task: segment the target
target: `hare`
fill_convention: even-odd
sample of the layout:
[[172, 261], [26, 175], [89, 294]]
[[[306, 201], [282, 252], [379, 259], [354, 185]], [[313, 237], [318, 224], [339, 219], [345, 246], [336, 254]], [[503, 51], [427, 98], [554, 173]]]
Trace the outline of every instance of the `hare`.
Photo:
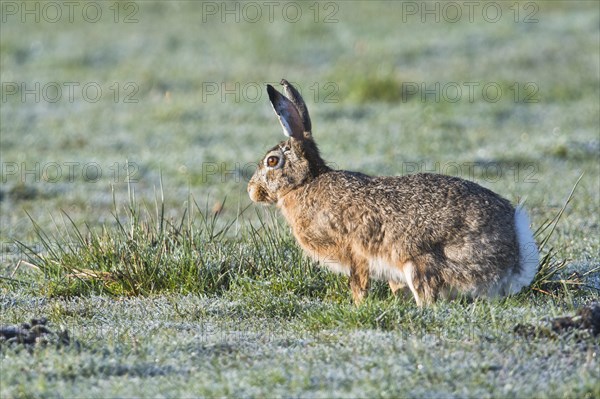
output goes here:
[[262, 159], [248, 185], [248, 192], [252, 202], [276, 204], [289, 224], [298, 243], [308, 255], [334, 271], [348, 275], [354, 303], [359, 304], [366, 295], [370, 278], [387, 280], [394, 295], [400, 289], [413, 296], [418, 306], [432, 304], [439, 298], [447, 298], [459, 293], [469, 296], [503, 296], [517, 293], [532, 282], [538, 268], [539, 255], [526, 212], [520, 205], [515, 209], [508, 200], [474, 182], [439, 174], [422, 173], [397, 177], [375, 177], [356, 172], [331, 169], [321, 157], [312, 133], [311, 121], [306, 105], [298, 91], [284, 79], [281, 83], [286, 96], [267, 84], [269, 99], [288, 139], [271, 148]]

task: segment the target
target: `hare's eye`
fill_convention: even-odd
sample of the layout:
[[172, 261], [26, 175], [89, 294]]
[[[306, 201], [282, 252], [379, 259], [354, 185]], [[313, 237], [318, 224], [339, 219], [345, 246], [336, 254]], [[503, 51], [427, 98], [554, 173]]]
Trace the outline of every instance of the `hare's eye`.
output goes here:
[[266, 161], [266, 165], [269, 167], [274, 167], [278, 165], [280, 158], [276, 156], [272, 155], [273, 156], [269, 156]]

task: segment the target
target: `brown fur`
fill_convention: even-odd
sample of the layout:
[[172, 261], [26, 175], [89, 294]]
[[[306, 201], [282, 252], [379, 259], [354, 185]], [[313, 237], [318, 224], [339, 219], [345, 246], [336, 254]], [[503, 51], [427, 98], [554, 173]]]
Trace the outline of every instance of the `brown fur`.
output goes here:
[[[373, 177], [355, 172], [332, 170], [324, 162], [312, 137], [307, 109], [301, 97], [286, 81], [282, 82], [291, 101], [269, 86], [269, 95], [277, 113], [301, 122], [302, 131], [294, 128], [289, 139], [272, 148], [264, 158], [247, 186], [252, 201], [276, 204], [281, 210], [299, 244], [308, 255], [326, 265], [348, 274], [354, 301], [359, 304], [367, 292], [370, 276], [388, 279], [393, 292], [408, 286], [419, 305], [431, 303], [448, 292], [456, 291], [474, 295], [484, 295], [508, 273], [519, 272], [519, 250], [514, 221], [515, 209], [508, 201], [491, 191], [473, 182], [438, 174], [417, 174], [398, 177]], [[269, 168], [265, 159], [273, 155], [284, 159], [281, 167]]]

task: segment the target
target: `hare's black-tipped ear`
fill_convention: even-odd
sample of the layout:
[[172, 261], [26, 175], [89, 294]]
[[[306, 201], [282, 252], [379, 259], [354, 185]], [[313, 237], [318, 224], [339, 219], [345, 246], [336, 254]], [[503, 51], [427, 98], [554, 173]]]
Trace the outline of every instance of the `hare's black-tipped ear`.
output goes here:
[[304, 132], [310, 133], [312, 128], [309, 113], [305, 103], [301, 95], [286, 79], [282, 79], [280, 84], [284, 86], [284, 91], [285, 95], [289, 98], [296, 107], [302, 119], [303, 124]]
[[304, 129], [301, 116], [297, 108], [290, 100], [280, 93], [270, 85], [267, 85], [267, 90], [269, 98], [274, 110], [278, 117], [283, 129], [285, 135], [300, 140], [304, 140]]

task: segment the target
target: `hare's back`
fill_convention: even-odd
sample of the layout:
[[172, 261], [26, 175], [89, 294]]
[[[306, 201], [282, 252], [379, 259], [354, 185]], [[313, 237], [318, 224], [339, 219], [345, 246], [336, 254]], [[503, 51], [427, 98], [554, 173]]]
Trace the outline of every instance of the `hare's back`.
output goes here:
[[465, 211], [483, 210], [487, 209], [494, 212], [505, 211], [512, 215], [514, 209], [510, 202], [494, 192], [474, 182], [456, 177], [430, 173], [421, 173], [396, 177], [373, 177], [372, 184], [385, 195], [387, 199], [393, 202], [399, 201], [399, 205], [417, 204], [421, 208], [425, 209], [429, 212], [435, 212], [445, 208], [457, 210], [461, 209]]
[[486, 225], [493, 224], [512, 225], [514, 208], [510, 202], [492, 191], [474, 182], [456, 177], [429, 173], [421, 173], [397, 177], [390, 177], [374, 178], [372, 183], [381, 194], [377, 205], [390, 207], [400, 214], [411, 215], [415, 218], [428, 221], [432, 228], [438, 228], [460, 225], [479, 229]]
[[394, 177], [372, 177], [360, 173], [337, 171], [327, 174], [318, 184], [317, 191], [322, 191], [319, 196], [324, 208], [334, 212], [339, 211], [343, 220], [358, 214], [369, 215], [380, 223], [388, 225], [392, 230], [422, 227], [433, 232], [437, 229], [438, 234], [444, 235], [456, 233], [457, 228], [481, 232], [501, 226], [512, 230], [513, 224], [514, 208], [510, 202], [492, 191], [474, 182], [455, 177], [429, 173], [423, 173]]
[[303, 188], [293, 207], [295, 215], [302, 219], [312, 214], [311, 219], [316, 215], [323, 214], [326, 219], [340, 221], [344, 225], [353, 226], [360, 225], [360, 220], [371, 221], [373, 226], [386, 226], [386, 231], [403, 232], [413, 231], [418, 234], [420, 228], [428, 230], [435, 236], [445, 236], [457, 233], [457, 229], [481, 233], [499, 228], [511, 230], [514, 225], [514, 208], [510, 202], [492, 191], [481, 186], [474, 182], [450, 176], [424, 173], [394, 177], [373, 177], [359, 173], [342, 171], [332, 171], [323, 175]]

